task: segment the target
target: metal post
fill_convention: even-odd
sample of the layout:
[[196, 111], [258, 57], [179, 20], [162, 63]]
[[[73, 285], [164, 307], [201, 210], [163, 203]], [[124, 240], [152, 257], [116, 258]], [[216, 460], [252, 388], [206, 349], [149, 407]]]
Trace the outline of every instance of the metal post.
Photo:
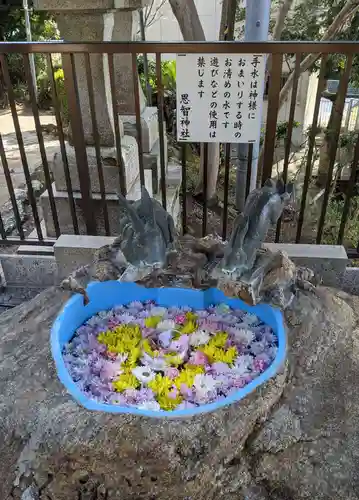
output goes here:
[[[25, 21], [26, 35], [27, 42], [32, 42], [31, 26], [30, 17], [30, 10], [28, 6], [28, 0], [23, 0], [23, 5]], [[33, 82], [33, 86], [35, 93], [36, 101], [37, 99], [37, 88], [36, 71], [35, 66], [34, 55], [32, 52], [29, 56], [30, 67], [31, 75]]]
[[[148, 59], [148, 55], [149, 54], [145, 53], [143, 54], [144, 60], [143, 58], [144, 64], [144, 73], [146, 84], [146, 88], [147, 106], [152, 106], [152, 90], [151, 86], [149, 82], [149, 76]], [[145, 41], [146, 40], [145, 29], [145, 24], [144, 20], [143, 9], [140, 9], [139, 12], [140, 27], [141, 37], [141, 41]]]
[[[267, 41], [269, 30], [271, 4], [271, 0], [247, 0], [246, 5], [245, 32], [244, 41], [248, 42], [257, 41]], [[248, 159], [248, 152], [249, 148], [248, 144], [238, 144], [236, 154], [237, 171], [236, 180], [236, 205], [238, 210], [242, 211], [244, 206], [246, 193], [246, 183]], [[254, 144], [253, 148], [252, 167], [251, 172], [250, 191], [256, 188], [256, 183], [261, 131], [261, 124], [258, 130], [258, 141]], [[261, 87], [258, 91], [259, 95], [263, 95], [265, 80], [264, 80]], [[259, 112], [262, 113], [263, 104], [263, 100], [259, 100]], [[232, 158], [235, 152], [232, 148]]]

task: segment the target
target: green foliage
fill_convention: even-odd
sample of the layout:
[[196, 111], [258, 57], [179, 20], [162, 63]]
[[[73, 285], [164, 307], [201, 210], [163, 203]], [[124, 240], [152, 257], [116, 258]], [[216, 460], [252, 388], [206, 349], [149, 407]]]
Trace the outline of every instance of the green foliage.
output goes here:
[[[26, 41], [26, 36], [25, 21], [24, 14], [22, 9], [12, 9], [8, 11], [3, 11], [0, 17], [0, 40], [7, 41]], [[58, 39], [59, 35], [55, 22], [51, 16], [45, 12], [37, 12], [31, 14], [31, 19], [32, 37], [34, 41], [42, 41]], [[16, 97], [22, 99], [26, 97], [27, 93], [25, 86], [26, 80], [24, 70], [23, 57], [19, 54], [8, 54], [8, 62], [10, 77], [14, 87]], [[45, 58], [43, 54], [35, 54], [35, 63], [37, 75], [40, 76], [46, 69]]]
[[[176, 60], [171, 60], [169, 61], [162, 61], [161, 66], [161, 75], [163, 88], [165, 93], [175, 92], [176, 88]], [[153, 93], [157, 93], [157, 87], [156, 64], [154, 60], [148, 60], [148, 82], [151, 87]], [[144, 71], [144, 60], [142, 55], [138, 59], [138, 69], [140, 77], [140, 81], [144, 92], [146, 92], [146, 81]]]
[[[174, 136], [176, 135], [176, 60], [161, 61], [161, 77], [164, 94], [164, 112], [168, 133]], [[152, 92], [153, 105], [156, 105], [158, 100], [158, 86], [156, 68], [156, 62], [150, 59], [148, 62], [148, 84], [150, 85]], [[144, 72], [144, 60], [142, 55], [138, 59], [138, 69], [141, 85], [144, 92], [146, 95], [146, 78]]]
[[[64, 73], [62, 68], [58, 66], [58, 68], [54, 70], [54, 77], [56, 88], [57, 95], [60, 107], [61, 117], [62, 115], [63, 124], [66, 125], [69, 123], [69, 112], [66, 93], [64, 79]], [[37, 82], [39, 91], [38, 95], [39, 105], [42, 107], [48, 107], [52, 100], [51, 83], [47, 71], [43, 71], [37, 78]]]
[[[329, 201], [326, 217], [326, 222], [324, 230], [323, 239], [324, 244], [337, 244], [338, 229], [340, 226], [344, 205], [344, 201], [333, 198]], [[356, 248], [359, 238], [359, 196], [354, 196], [351, 200], [351, 205], [345, 231], [345, 237], [344, 244], [346, 248]]]

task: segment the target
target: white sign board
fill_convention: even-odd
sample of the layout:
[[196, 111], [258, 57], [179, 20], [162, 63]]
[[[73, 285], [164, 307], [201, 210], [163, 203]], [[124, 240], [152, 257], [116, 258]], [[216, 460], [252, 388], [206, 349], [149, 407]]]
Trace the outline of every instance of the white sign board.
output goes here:
[[188, 142], [254, 143], [258, 140], [261, 121], [261, 108], [264, 86], [265, 64], [265, 54], [177, 54], [177, 141]]

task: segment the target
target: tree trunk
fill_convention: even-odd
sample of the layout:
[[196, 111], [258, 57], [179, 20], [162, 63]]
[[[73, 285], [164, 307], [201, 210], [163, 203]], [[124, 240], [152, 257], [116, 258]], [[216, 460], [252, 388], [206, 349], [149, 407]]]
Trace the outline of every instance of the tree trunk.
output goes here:
[[[170, 5], [179, 25], [183, 37], [185, 41], [205, 41], [205, 35], [194, 0], [169, 0]], [[219, 168], [220, 154], [218, 143], [209, 143], [208, 148], [207, 170], [208, 174], [207, 178], [208, 180], [206, 194], [207, 200], [215, 198]], [[203, 145], [201, 145], [200, 176], [200, 180], [195, 190], [196, 194], [204, 194], [203, 177], [204, 160], [203, 153]], [[232, 6], [232, 11], [234, 4], [236, 8], [236, 0], [224, 0], [222, 9]], [[228, 13], [227, 18], [227, 25], [230, 18]], [[224, 31], [219, 35], [224, 37]], [[233, 16], [233, 24], [234, 22], [234, 14]], [[224, 25], [223, 30], [226, 29]]]
[[323, 142], [320, 152], [320, 158], [317, 181], [317, 185], [320, 187], [324, 187], [326, 183], [330, 162], [336, 154], [337, 149], [335, 146], [335, 137], [338, 131], [341, 127], [343, 115], [341, 112], [346, 96], [346, 92], [345, 85], [339, 85], [338, 91], [334, 99], [327, 128], [324, 135]]
[[[273, 31], [272, 40], [275, 41], [279, 41], [281, 38], [285, 23], [285, 20], [292, 6], [294, 0], [283, 0], [278, 13]], [[269, 72], [271, 68], [272, 55], [270, 54], [267, 59], [266, 67], [266, 71]]]
[[[338, 14], [330, 26], [321, 38], [321, 41], [331, 41], [339, 31], [345, 22], [349, 21], [359, 9], [359, 0], [349, 0]], [[278, 112], [286, 99], [293, 86], [294, 80], [294, 71], [289, 76], [279, 95], [279, 105]], [[315, 62], [315, 61], [321, 57], [321, 53], [314, 53], [305, 57], [300, 66], [300, 74], [308, 70]], [[258, 162], [257, 185], [259, 186], [261, 182], [263, 167], [264, 144], [260, 152]]]

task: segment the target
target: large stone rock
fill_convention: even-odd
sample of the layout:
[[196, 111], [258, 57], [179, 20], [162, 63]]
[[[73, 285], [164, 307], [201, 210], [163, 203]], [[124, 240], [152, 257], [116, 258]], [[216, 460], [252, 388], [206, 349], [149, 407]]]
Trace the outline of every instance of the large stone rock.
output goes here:
[[358, 500], [359, 398], [357, 392], [359, 340], [354, 310], [359, 311], [359, 299], [322, 289], [315, 295], [301, 293], [287, 316], [289, 343], [289, 368], [243, 401], [215, 413], [185, 420], [151, 420], [137, 417], [94, 413], [82, 409], [67, 395], [57, 378], [49, 350], [49, 328], [66, 298], [60, 290], [48, 289], [30, 302], [0, 316], [0, 478], [0, 499], [16, 499], [31, 486], [41, 500], [128, 500], [132, 499], [181, 500], [235, 500], [306, 499]]

